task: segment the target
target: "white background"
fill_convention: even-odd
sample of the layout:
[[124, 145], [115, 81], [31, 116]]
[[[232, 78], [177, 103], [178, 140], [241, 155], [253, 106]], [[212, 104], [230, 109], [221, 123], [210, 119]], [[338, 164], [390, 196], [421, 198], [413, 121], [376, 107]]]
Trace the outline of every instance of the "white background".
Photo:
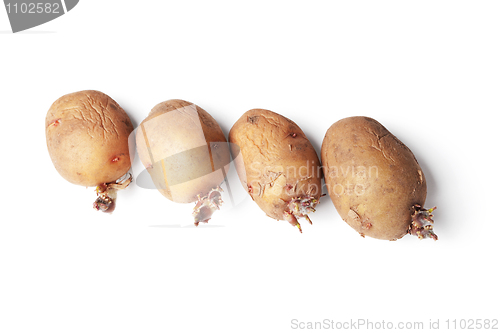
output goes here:
[[[0, 109], [2, 113], [2, 216], [0, 226], [0, 332], [293, 332], [293, 318], [301, 322], [367, 320], [374, 322], [424, 322], [440, 320], [440, 329], [445, 331], [447, 319], [500, 319], [498, 258], [499, 248], [498, 114], [500, 106], [500, 3], [496, 1], [253, 1], [246, 4], [233, 1], [106, 1], [86, 0], [60, 18], [21, 33], [12, 34], [4, 8], [0, 8]], [[249, 198], [216, 213], [209, 226], [179, 227], [190, 216], [192, 205], [174, 204], [155, 191], [132, 185], [120, 194], [116, 211], [110, 215], [92, 211], [93, 189], [72, 185], [60, 177], [53, 167], [45, 145], [44, 118], [52, 102], [64, 94], [85, 89], [103, 90], [127, 111], [136, 127], [156, 103], [178, 97], [198, 104], [216, 118], [226, 134], [241, 114], [252, 108], [267, 108], [297, 121], [319, 153], [324, 134], [332, 123], [347, 116], [364, 115], [377, 119], [413, 150], [428, 180], [427, 206], [438, 205], [435, 215], [437, 242], [407, 236], [395, 242], [362, 238], [341, 220], [327, 196], [312, 216], [313, 226], [303, 223], [303, 235], [283, 221], [271, 220]]]

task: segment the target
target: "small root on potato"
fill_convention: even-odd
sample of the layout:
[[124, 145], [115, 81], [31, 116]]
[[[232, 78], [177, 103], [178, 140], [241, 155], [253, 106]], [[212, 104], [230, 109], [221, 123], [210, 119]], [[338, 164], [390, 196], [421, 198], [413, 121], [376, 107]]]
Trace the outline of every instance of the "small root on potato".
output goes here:
[[298, 218], [304, 217], [312, 226], [312, 222], [308, 215], [316, 210], [314, 208], [320, 201], [311, 196], [308, 195], [304, 197], [296, 197], [289, 201], [287, 206], [289, 211], [284, 211], [283, 216], [284, 220], [288, 221], [292, 226], [297, 226], [300, 232], [302, 233], [301, 227], [298, 221]]
[[438, 241], [437, 235], [433, 232], [433, 224], [434, 222], [432, 218], [433, 217], [432, 212], [437, 208], [435, 207], [431, 208], [427, 210], [419, 205], [416, 205], [413, 207], [415, 211], [412, 215], [412, 222], [408, 229], [408, 234], [416, 236], [420, 239], [431, 238]]
[[302, 234], [302, 229], [295, 215], [287, 211], [284, 211], [283, 215], [284, 219], [285, 220], [291, 224], [292, 226], [296, 226]]
[[58, 119], [57, 119], [53, 121], [49, 124], [49, 128], [51, 126], [55, 126], [53, 127], [60, 125], [61, 121], [61, 118], [60, 118]]
[[115, 203], [117, 196], [117, 191], [125, 189], [132, 181], [132, 174], [128, 174], [113, 183], [105, 183], [101, 184], [96, 187], [95, 191], [98, 197], [93, 203], [93, 207], [95, 210], [110, 213], [115, 209]]
[[197, 201], [192, 214], [194, 218], [195, 222], [194, 221], [195, 226], [198, 226], [200, 222], [206, 223], [210, 220], [212, 216], [215, 211], [219, 210], [223, 202], [221, 192], [223, 191], [221, 187], [217, 186], [217, 187], [211, 190], [206, 196], [202, 197], [198, 196], [198, 201]]

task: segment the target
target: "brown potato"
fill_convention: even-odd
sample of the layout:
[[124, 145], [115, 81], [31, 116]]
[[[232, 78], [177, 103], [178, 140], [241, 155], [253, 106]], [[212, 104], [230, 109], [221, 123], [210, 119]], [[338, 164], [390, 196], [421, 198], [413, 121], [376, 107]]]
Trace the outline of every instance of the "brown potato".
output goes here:
[[367, 117], [349, 117], [334, 123], [327, 131], [322, 146], [321, 155], [328, 192], [341, 218], [362, 235], [385, 240], [396, 240], [409, 233], [416, 235], [420, 238], [428, 237], [438, 239], [432, 230], [432, 209], [428, 210], [423, 209], [427, 193], [425, 176], [412, 152], [383, 126], [375, 120]]
[[200, 222], [208, 222], [214, 211], [218, 209], [222, 203], [219, 185], [223, 182], [229, 167], [230, 157], [227, 141], [220, 127], [213, 117], [201, 108], [189, 102], [181, 100], [170, 100], [156, 105], [140, 125], [136, 134], [136, 143], [139, 156], [160, 193], [172, 201], [180, 203], [198, 202], [193, 212], [196, 226]]
[[296, 218], [304, 217], [311, 222], [307, 214], [312, 213], [321, 196], [321, 181], [322, 173], [318, 157], [313, 147], [299, 126], [289, 119], [271, 111], [260, 109], [253, 109], [243, 114], [230, 130], [229, 139], [232, 153], [240, 180], [252, 198], [267, 215], [278, 220], [285, 220], [302, 230]]
[[86, 90], [65, 95], [54, 102], [47, 113], [45, 124], [47, 145], [50, 156], [55, 167], [62, 177], [74, 184], [85, 186], [97, 186], [97, 191], [101, 200], [96, 200], [94, 208], [102, 210], [108, 210], [112, 204], [112, 200], [107, 190], [122, 188], [130, 183], [130, 179], [124, 183], [116, 184], [117, 180], [126, 175], [131, 165], [128, 143], [128, 138], [133, 129], [132, 123], [123, 109], [112, 99], [100, 91]]

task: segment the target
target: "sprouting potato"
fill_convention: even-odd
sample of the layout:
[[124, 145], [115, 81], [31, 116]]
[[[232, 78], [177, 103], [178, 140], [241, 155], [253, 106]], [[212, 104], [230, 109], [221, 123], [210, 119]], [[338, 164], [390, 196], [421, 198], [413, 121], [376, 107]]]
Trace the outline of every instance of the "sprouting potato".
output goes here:
[[226, 139], [220, 127], [213, 117], [204, 110], [196, 105], [186, 101], [176, 99], [163, 102], [154, 107], [147, 118], [143, 120], [136, 132], [136, 144], [139, 157], [160, 193], [170, 200], [179, 203], [187, 203], [196, 202], [193, 214], [196, 227], [201, 222], [208, 222], [214, 212], [220, 208], [222, 201], [220, 185], [224, 180], [228, 170], [230, 161], [230, 154]]
[[252, 198], [265, 213], [272, 218], [287, 221], [302, 232], [298, 219], [303, 217], [311, 223], [308, 214], [315, 211], [315, 207], [318, 203], [321, 195], [321, 183], [322, 173], [318, 157], [313, 147], [299, 126], [289, 119], [271, 111], [260, 109], [253, 109], [243, 114], [230, 130], [229, 137], [231, 150], [240, 180], [243, 186]]
[[125, 188], [131, 181], [131, 177], [126, 178], [131, 165], [128, 143], [128, 138], [133, 129], [132, 123], [123, 109], [111, 98], [102, 92], [91, 90], [87, 90], [64, 95], [54, 102], [47, 113], [45, 124], [47, 147], [54, 166], [61, 176], [71, 183], [84, 186], [95, 186], [98, 197], [94, 203], [94, 209], [102, 211], [111, 212], [115, 207], [116, 190]]
[[366, 117], [350, 117], [338, 121], [329, 128], [322, 144], [321, 155], [328, 192], [341, 218], [361, 235], [386, 240], [397, 240], [408, 233], [423, 238], [429, 237], [437, 240], [433, 227], [432, 212], [436, 207], [427, 210], [423, 208], [427, 193], [425, 176], [411, 150], [374, 119]]

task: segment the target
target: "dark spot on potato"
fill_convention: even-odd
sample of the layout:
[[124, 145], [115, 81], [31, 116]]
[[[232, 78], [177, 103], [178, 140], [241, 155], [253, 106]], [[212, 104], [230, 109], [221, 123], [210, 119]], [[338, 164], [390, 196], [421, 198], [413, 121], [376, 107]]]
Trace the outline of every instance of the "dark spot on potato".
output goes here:
[[117, 162], [121, 159], [119, 157], [115, 157], [110, 161], [113, 162]]
[[252, 124], [256, 124], [258, 121], [259, 116], [250, 116], [248, 117], [247, 118], [247, 122]]
[[253, 195], [253, 189], [251, 185], [249, 184], [247, 184], [247, 191], [251, 197], [252, 199], [253, 200], [254, 200]]
[[286, 184], [284, 187], [286, 191], [291, 191], [294, 187], [294, 185], [290, 184]]

